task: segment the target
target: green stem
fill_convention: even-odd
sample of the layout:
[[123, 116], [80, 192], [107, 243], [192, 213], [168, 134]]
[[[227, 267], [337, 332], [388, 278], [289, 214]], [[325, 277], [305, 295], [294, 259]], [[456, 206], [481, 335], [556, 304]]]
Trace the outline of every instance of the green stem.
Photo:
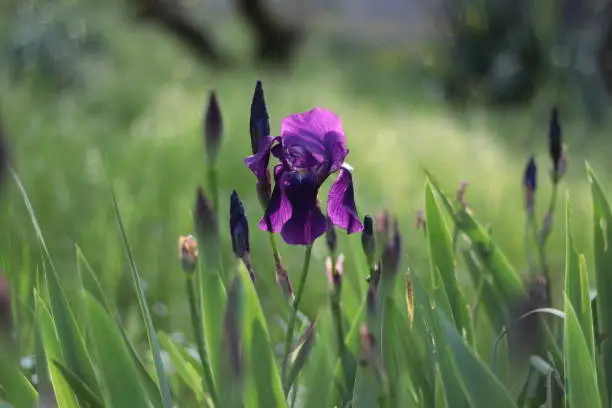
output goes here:
[[208, 166], [208, 173], [207, 173], [209, 189], [210, 189], [211, 198], [214, 208], [215, 213], [219, 212], [218, 211], [218, 199], [219, 195], [218, 188], [218, 181], [217, 170], [214, 163]]
[[196, 292], [192, 276], [188, 276], [186, 280], [186, 285], [188, 294], [191, 318], [191, 321], [196, 338], [196, 342], [202, 365], [203, 373], [203, 379], [202, 379], [205, 389], [208, 388], [211, 398], [216, 407], [218, 403], [218, 399], [215, 387], [208, 357], [205, 346], [204, 331], [197, 305], [196, 298]]
[[349, 363], [347, 357], [347, 353], [345, 341], [344, 331], [342, 323], [342, 318], [340, 300], [340, 293], [337, 291], [331, 294], [331, 310], [336, 333], [336, 339], [338, 343], [338, 350], [345, 379], [345, 385], [347, 390], [350, 389], [349, 381], [350, 381]]
[[[533, 228], [534, 238], [536, 241], [541, 269], [543, 275], [546, 280], [547, 296], [549, 304], [552, 304], [552, 300], [550, 272], [545, 249], [548, 238], [550, 235], [551, 231], [549, 230], [544, 234], [546, 226], [543, 225], [538, 237], [538, 231], [535, 222], [532, 222]], [[553, 188], [546, 217], [550, 217], [550, 221], [552, 224], [552, 218], [555, 210], [557, 198], [558, 182], [553, 182]]]
[[291, 311], [285, 342], [284, 353], [284, 357], [282, 367], [282, 379], [285, 381], [288, 360], [297, 316], [298, 311], [308, 274], [312, 250], [312, 243], [306, 247], [305, 257], [299, 283], [293, 304], [293, 308]]

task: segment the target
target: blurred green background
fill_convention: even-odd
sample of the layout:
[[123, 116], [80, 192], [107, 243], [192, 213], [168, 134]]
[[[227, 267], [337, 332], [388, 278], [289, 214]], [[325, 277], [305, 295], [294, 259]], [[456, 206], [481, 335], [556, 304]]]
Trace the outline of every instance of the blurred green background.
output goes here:
[[[116, 226], [110, 189], [112, 179], [135, 254], [147, 284], [147, 292], [160, 329], [181, 329], [188, 321], [177, 247], [178, 237], [192, 232], [191, 212], [197, 184], [206, 185], [202, 122], [208, 90], [217, 90], [225, 128], [220, 158], [221, 224], [225, 233], [230, 192], [236, 189], [246, 204], [251, 227], [253, 262], [262, 280], [262, 290], [272, 298], [278, 297], [267, 238], [256, 226], [262, 214], [254, 191], [255, 180], [241, 161], [251, 151], [248, 128], [250, 102], [256, 79], [263, 81], [274, 133], [285, 115], [321, 106], [336, 111], [343, 119], [349, 145], [359, 211], [363, 215], [387, 209], [398, 216], [404, 239], [406, 259], [418, 274], [427, 274], [429, 265], [423, 235], [414, 228], [416, 211], [422, 207], [425, 166], [452, 192], [462, 180], [470, 182], [467, 199], [480, 221], [491, 224], [493, 235], [519, 271], [525, 269], [522, 170], [531, 153], [537, 156], [540, 179], [537, 202], [541, 221], [549, 199], [547, 140], [548, 114], [553, 104], [559, 104], [570, 168], [561, 187], [572, 194], [576, 240], [580, 251], [590, 253], [590, 202], [583, 162], [589, 160], [608, 188], [612, 188], [607, 96], [608, 14], [604, 2], [506, 1], [382, 1], [378, 16], [367, 2], [275, 2], [276, 18], [282, 23], [304, 26], [306, 38], [285, 66], [272, 68], [253, 62], [258, 40], [236, 14], [232, 2], [185, 1], [179, 4], [187, 16], [211, 33], [221, 49], [233, 56], [231, 63], [218, 69], [202, 61], [185, 45], [155, 23], [135, 19], [136, 1], [8, 1], [0, 6], [1, 109], [10, 145], [13, 165], [29, 195], [57, 267], [68, 283], [76, 272], [76, 245], [82, 250], [112, 300], [114, 296], [128, 323], [137, 314], [136, 299], [128, 283], [127, 262]], [[0, 265], [20, 294], [30, 296], [31, 272], [40, 266], [40, 251], [22, 198], [10, 178], [3, 189], [0, 205]], [[306, 308], [313, 311], [325, 288], [323, 239], [315, 245]], [[554, 274], [563, 272], [563, 216], [558, 210], [548, 253]], [[301, 249], [280, 247], [292, 279], [297, 279], [302, 258]], [[341, 249], [359, 245], [359, 236], [341, 236]], [[354, 260], [349, 256], [346, 273], [350, 273]], [[233, 262], [229, 250], [225, 261]]]

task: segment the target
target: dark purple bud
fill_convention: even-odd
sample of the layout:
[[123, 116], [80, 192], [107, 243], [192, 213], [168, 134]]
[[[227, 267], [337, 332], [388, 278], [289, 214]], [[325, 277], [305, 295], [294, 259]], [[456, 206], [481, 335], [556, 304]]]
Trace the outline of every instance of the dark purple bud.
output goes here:
[[262, 83], [258, 80], [255, 88], [251, 105], [250, 122], [250, 135], [253, 155], [259, 150], [259, 143], [263, 137], [270, 136], [270, 125]]
[[402, 242], [401, 235], [399, 231], [397, 219], [394, 219], [393, 226], [390, 238], [384, 250], [382, 258], [382, 274], [388, 276], [394, 276], [398, 270], [401, 258]]
[[532, 156], [529, 160], [525, 168], [524, 175], [524, 179], [523, 183], [525, 188], [535, 191], [537, 184], [537, 168], [535, 158]]
[[223, 124], [221, 111], [217, 99], [215, 90], [209, 93], [209, 99], [204, 122], [204, 132], [205, 146], [209, 161], [213, 162], [215, 161], [219, 151], [223, 130]]
[[337, 235], [333, 224], [329, 218], [328, 221], [328, 226], [326, 236], [326, 243], [330, 254], [334, 254], [336, 250], [337, 246]]
[[233, 250], [236, 256], [243, 259], [250, 251], [248, 221], [246, 217], [244, 206], [237, 192], [233, 191], [230, 198], [230, 230]]
[[562, 132], [559, 117], [558, 109], [556, 106], [552, 108], [549, 124], [549, 151], [551, 159], [553, 163], [553, 171], [555, 175], [558, 174], [559, 166], [563, 151], [562, 142]]
[[362, 246], [368, 262], [369, 267], [374, 263], [374, 259], [376, 248], [376, 243], [374, 235], [374, 226], [372, 216], [366, 215], [363, 221], [364, 228], [362, 232], [361, 239]]
[[525, 207], [528, 212], [531, 213], [533, 212], [535, 203], [535, 193], [537, 185], [537, 168], [536, 163], [534, 157], [531, 157], [527, 164], [524, 172], [523, 181], [525, 192]]
[[196, 199], [194, 209], [194, 222], [198, 236], [202, 242], [203, 246], [209, 245], [212, 242], [216, 242], [218, 235], [218, 221], [212, 205], [208, 198], [206, 196], [202, 187], [198, 186], [196, 194]]

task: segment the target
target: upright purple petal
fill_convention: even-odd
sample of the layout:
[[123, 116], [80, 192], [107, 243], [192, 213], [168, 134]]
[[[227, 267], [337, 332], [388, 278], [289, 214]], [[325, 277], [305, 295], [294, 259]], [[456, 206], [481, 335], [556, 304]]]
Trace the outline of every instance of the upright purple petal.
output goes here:
[[259, 150], [254, 154], [245, 158], [244, 162], [247, 166], [255, 175], [259, 180], [265, 179], [270, 157], [270, 152], [274, 143], [281, 139], [278, 137], [271, 137], [269, 136], [262, 139], [261, 138]]
[[308, 172], [290, 172], [284, 183], [284, 190], [291, 205], [292, 212], [291, 216], [284, 225], [281, 231], [281, 235], [286, 242], [291, 245], [309, 245], [317, 238], [325, 233], [327, 229], [327, 220], [321, 211], [317, 204], [317, 196], [318, 186], [313, 174]]
[[338, 177], [332, 186], [329, 193], [327, 209], [327, 214], [330, 220], [337, 226], [346, 230], [348, 234], [363, 231], [363, 225], [360, 220], [358, 214], [354, 197], [354, 191], [351, 172], [345, 169], [341, 169]]
[[323, 108], [316, 108], [309, 111], [288, 116], [283, 119], [281, 127], [282, 149], [273, 154], [290, 167], [298, 169], [312, 169], [319, 185], [333, 172], [339, 170], [348, 152], [346, 141], [341, 120], [335, 113]]
[[259, 224], [260, 229], [270, 232], [279, 232], [292, 215], [292, 207], [285, 191], [285, 180], [287, 177], [287, 172], [282, 165], [277, 165], [274, 169], [275, 186], [269, 201], [266, 211]]

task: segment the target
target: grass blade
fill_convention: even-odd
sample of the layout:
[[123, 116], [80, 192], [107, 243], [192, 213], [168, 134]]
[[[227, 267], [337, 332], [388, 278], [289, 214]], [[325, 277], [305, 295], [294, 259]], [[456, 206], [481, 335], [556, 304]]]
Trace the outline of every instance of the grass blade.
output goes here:
[[241, 263], [238, 269], [244, 292], [245, 311], [244, 320], [243, 342], [245, 361], [245, 405], [253, 408], [283, 407], [287, 405], [279, 371], [274, 358], [264, 315], [255, 289], [246, 269]]
[[90, 408], [105, 408], [100, 398], [73, 372], [59, 362], [54, 360], [52, 363], [70, 386], [72, 390], [77, 396], [80, 401]]
[[461, 292], [456, 278], [455, 267], [455, 259], [450, 232], [445, 224], [443, 217], [430, 182], [428, 181], [426, 185], [425, 194], [425, 207], [427, 231], [427, 238], [430, 260], [432, 271], [438, 270], [440, 276], [451, 308], [451, 315], [449, 316], [456, 326], [459, 333], [462, 333], [464, 329], [467, 334], [468, 342], [472, 343], [472, 334], [467, 305]]
[[570, 407], [588, 407], [597, 408], [602, 407], [596, 375], [595, 363], [591, 355], [577, 315], [571, 302], [565, 294], [565, 312], [566, 316], [564, 328], [564, 352], [567, 400]]
[[[608, 335], [612, 332], [612, 314], [608, 312], [612, 309], [612, 274], [609, 273], [609, 269], [612, 264], [612, 251], [609, 247], [612, 243], [612, 211], [603, 189], [591, 167], [587, 164], [587, 173], [591, 186], [593, 213], [593, 243], [595, 262], [595, 271], [597, 291], [597, 302], [598, 332]], [[612, 389], [612, 341], [604, 341], [602, 345], [604, 371], [606, 380], [607, 400], [610, 401]]]
[[132, 279], [135, 289], [141, 314], [143, 319], [154, 360], [159, 388], [163, 405], [164, 408], [172, 408], [172, 402], [170, 389], [161, 357], [159, 343], [147, 303], [142, 285], [142, 281], [136, 264], [123, 223], [116, 196], [113, 189], [113, 202], [118, 224], [129, 262]]
[[183, 355], [179, 350], [179, 346], [165, 333], [159, 333], [158, 336], [162, 347], [169, 353], [172, 364], [183, 381], [194, 393], [200, 403], [204, 403], [204, 393], [201, 386], [202, 384], [200, 378], [198, 369], [191, 364], [191, 362], [186, 360]]

